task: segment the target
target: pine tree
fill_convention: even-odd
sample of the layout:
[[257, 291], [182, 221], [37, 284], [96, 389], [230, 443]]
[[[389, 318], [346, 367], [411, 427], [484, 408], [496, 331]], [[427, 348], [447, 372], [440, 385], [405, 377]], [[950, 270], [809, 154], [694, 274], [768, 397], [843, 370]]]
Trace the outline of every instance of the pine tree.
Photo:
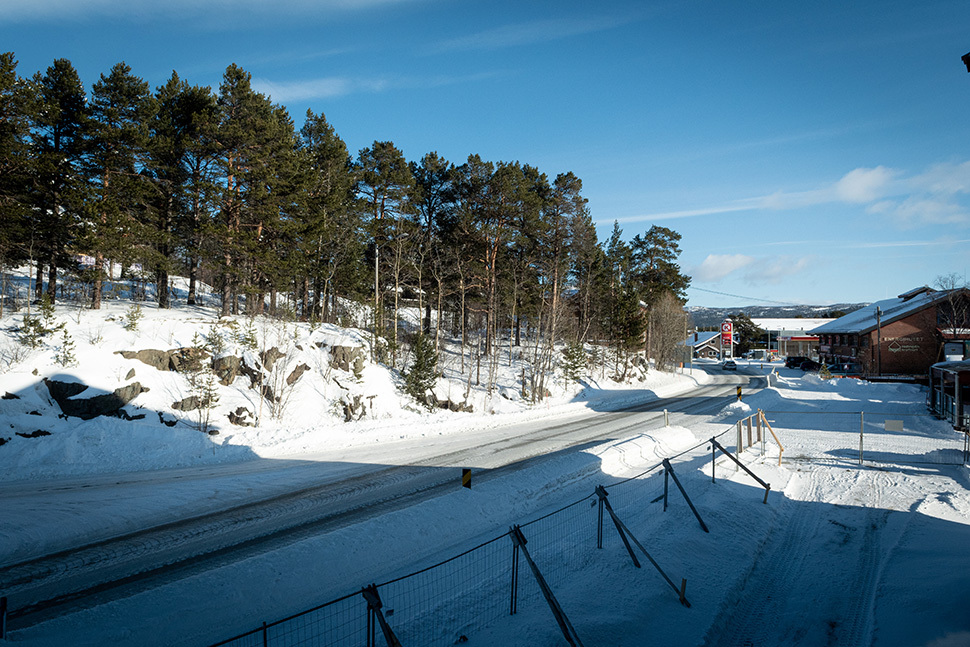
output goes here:
[[32, 105], [31, 87], [16, 74], [17, 63], [13, 53], [0, 53], [0, 269], [29, 259], [29, 247], [24, 244], [28, 239], [28, 225], [31, 214], [28, 192], [30, 179], [32, 154], [29, 148], [29, 130]]
[[105, 263], [121, 262], [123, 268], [135, 260], [144, 257], [147, 251], [145, 243], [153, 239], [150, 229], [145, 227], [142, 218], [148, 185], [142, 171], [147, 164], [148, 127], [155, 106], [147, 83], [132, 74], [131, 67], [119, 62], [93, 86], [90, 107], [90, 118], [86, 132], [86, 161], [93, 197], [90, 207], [89, 227], [83, 245], [95, 258], [95, 271], [91, 308], [100, 309], [104, 280], [103, 267]]
[[576, 342], [570, 342], [563, 350], [563, 358], [561, 364], [562, 371], [565, 378], [571, 382], [577, 382], [582, 378], [588, 362], [587, 354], [582, 343]]
[[202, 214], [207, 211], [207, 172], [212, 160], [212, 130], [214, 126], [215, 100], [209, 89], [191, 86], [173, 73], [168, 82], [155, 91], [156, 110], [150, 122], [150, 136], [148, 148], [148, 170], [154, 190], [147, 202], [147, 231], [152, 235], [152, 253], [146, 257], [153, 268], [159, 307], [170, 308], [168, 284], [169, 271], [174, 267], [176, 253], [181, 249], [189, 260], [190, 272], [194, 272], [203, 223]]
[[298, 212], [292, 203], [296, 170], [296, 139], [293, 124], [284, 109], [271, 103], [267, 97], [252, 90], [250, 74], [232, 64], [225, 72], [218, 97], [219, 121], [216, 136], [219, 143], [217, 173], [219, 223], [214, 229], [219, 249], [223, 316], [237, 311], [237, 297], [243, 292], [248, 293], [247, 309], [254, 314], [261, 311], [264, 291], [276, 287], [288, 271], [284, 263], [293, 259], [283, 238], [284, 226]]
[[53, 298], [56, 293], [57, 269], [68, 265], [68, 247], [74, 244], [83, 223], [87, 179], [82, 163], [84, 152], [84, 130], [88, 119], [85, 90], [76, 71], [68, 59], [56, 59], [43, 75], [38, 72], [33, 78], [37, 104], [31, 115], [32, 149], [33, 159], [32, 208], [28, 226], [31, 255], [38, 260], [35, 297], [39, 299], [43, 288], [43, 265], [48, 267], [48, 292]]
[[302, 228], [298, 235], [299, 259], [300, 269], [307, 278], [308, 290], [311, 303], [308, 309], [313, 316], [324, 321], [332, 321], [336, 293], [338, 289], [351, 290], [355, 281], [346, 281], [348, 265], [361, 261], [362, 237], [359, 213], [353, 206], [354, 177], [350, 158], [345, 144], [323, 114], [317, 115], [308, 110], [305, 123], [300, 132], [300, 149], [303, 168], [303, 209]]
[[360, 150], [355, 168], [358, 179], [358, 194], [362, 202], [362, 209], [370, 219], [368, 224], [371, 241], [371, 258], [373, 269], [373, 284], [374, 332], [377, 337], [385, 334], [384, 308], [382, 282], [382, 266], [388, 266], [385, 249], [392, 240], [391, 224], [406, 211], [408, 195], [414, 182], [403, 154], [390, 141], [375, 141], [371, 147]]
[[435, 385], [438, 375], [437, 370], [438, 356], [433, 338], [419, 333], [415, 337], [412, 347], [414, 359], [410, 367], [404, 374], [406, 392], [430, 410], [434, 408], [434, 403], [429, 396], [429, 392]]

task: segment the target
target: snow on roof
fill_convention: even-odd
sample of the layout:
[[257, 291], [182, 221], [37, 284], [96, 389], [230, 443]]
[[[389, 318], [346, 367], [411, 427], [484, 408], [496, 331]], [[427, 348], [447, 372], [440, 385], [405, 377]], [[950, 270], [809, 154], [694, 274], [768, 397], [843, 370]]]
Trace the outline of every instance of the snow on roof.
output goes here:
[[799, 331], [801, 330], [808, 331], [836, 320], [832, 318], [752, 318], [751, 321], [761, 329], [773, 332], [781, 330], [790, 331]]
[[949, 372], [959, 372], [970, 371], [970, 359], [965, 360], [959, 360], [942, 362], [931, 365], [931, 368], [938, 369]]
[[698, 331], [696, 334], [697, 338], [695, 342], [695, 334], [691, 335], [682, 343], [692, 347], [700, 346], [718, 337], [720, 333], [717, 331], [707, 331], [709, 332]]
[[923, 310], [946, 296], [947, 291], [936, 291], [926, 288], [919, 288], [902, 294], [898, 297], [877, 302], [846, 315], [829, 323], [808, 331], [812, 334], [847, 333], [864, 333], [876, 328], [878, 324], [877, 319], [877, 309], [881, 311], [881, 326]]

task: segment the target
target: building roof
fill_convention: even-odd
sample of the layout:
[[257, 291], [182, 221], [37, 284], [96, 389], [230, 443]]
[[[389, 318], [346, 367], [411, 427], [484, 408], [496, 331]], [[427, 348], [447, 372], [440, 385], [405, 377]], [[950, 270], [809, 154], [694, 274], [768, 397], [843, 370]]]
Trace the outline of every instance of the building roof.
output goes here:
[[931, 368], [953, 373], [961, 373], [970, 371], [970, 360], [958, 360], [956, 361], [949, 361], [937, 363], [932, 365]]
[[690, 335], [685, 342], [681, 342], [681, 343], [691, 347], [701, 346], [713, 340], [716, 340], [721, 333], [717, 331], [700, 332], [700, 331], [696, 333], [697, 337], [697, 340], [694, 339], [695, 335]]
[[[878, 325], [886, 325], [925, 309], [946, 298], [949, 291], [936, 291], [924, 286], [902, 294], [895, 298], [879, 301], [809, 331], [812, 335], [839, 333], [861, 334], [876, 329]], [[882, 314], [877, 318], [877, 308]]]
[[752, 318], [751, 321], [757, 326], [763, 330], [774, 332], [783, 330], [792, 332], [803, 331], [808, 331], [836, 320], [832, 318]]

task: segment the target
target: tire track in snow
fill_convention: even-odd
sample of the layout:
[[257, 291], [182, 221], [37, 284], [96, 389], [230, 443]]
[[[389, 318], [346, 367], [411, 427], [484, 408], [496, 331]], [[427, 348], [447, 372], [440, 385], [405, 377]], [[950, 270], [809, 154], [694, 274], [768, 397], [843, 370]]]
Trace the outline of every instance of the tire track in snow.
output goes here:
[[[821, 522], [820, 515], [813, 506], [804, 510], [798, 503], [785, 498], [780, 513], [775, 518], [772, 530], [753, 561], [753, 565], [734, 596], [730, 596], [709, 629], [705, 644], [714, 647], [747, 647], [786, 643], [778, 641], [777, 626], [772, 620], [783, 613], [783, 608], [800, 576], [807, 556], [799, 549], [805, 538], [815, 533]], [[815, 481], [809, 481], [809, 500], [816, 489]]]
[[658, 400], [547, 427], [398, 466], [380, 466], [352, 478], [295, 491], [189, 519], [174, 522], [0, 568], [0, 589], [11, 598], [10, 618], [23, 627], [133, 593], [308, 536], [332, 530], [423, 501], [453, 489], [454, 478], [439, 467], [482, 460], [497, 467], [488, 469], [479, 479], [492, 478], [527, 467], [545, 453], [634, 434], [661, 418], [664, 406], [680, 415], [713, 413], [711, 406], [719, 407], [717, 398], [733, 392], [736, 377], [729, 385], [709, 385], [686, 396]]

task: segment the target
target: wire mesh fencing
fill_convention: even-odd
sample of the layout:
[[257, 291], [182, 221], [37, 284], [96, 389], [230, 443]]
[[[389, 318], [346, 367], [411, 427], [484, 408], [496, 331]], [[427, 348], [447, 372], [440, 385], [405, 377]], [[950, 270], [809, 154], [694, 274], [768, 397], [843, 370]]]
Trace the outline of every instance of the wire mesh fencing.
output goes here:
[[[353, 647], [393, 644], [433, 647], [460, 644], [470, 633], [527, 605], [548, 604], [541, 585], [518, 561], [511, 529], [478, 546], [422, 570], [374, 586], [379, 607], [361, 591], [280, 620], [265, 624], [233, 638], [217, 643], [212, 647]], [[596, 492], [516, 527], [527, 542], [528, 552], [551, 590], [563, 587], [572, 574], [603, 555], [599, 548], [609, 548], [625, 541], [607, 517], [604, 521]], [[663, 464], [659, 461], [639, 474], [603, 485], [615, 515], [636, 532], [646, 531], [662, 521], [657, 513], [663, 513], [665, 485]], [[711, 480], [696, 468], [711, 460], [710, 443], [705, 441], [669, 459], [681, 468], [677, 474], [688, 490], [700, 480]], [[731, 427], [719, 435], [734, 452]], [[389, 627], [397, 644], [382, 636], [381, 620]]]
[[[460, 554], [423, 569], [258, 628], [213, 646], [250, 647], [439, 646], [461, 644], [476, 630], [531, 604], [557, 606], [551, 592], [564, 586], [571, 576], [605, 554], [598, 549], [623, 545], [635, 560], [636, 535], [651, 536], [665, 520], [665, 508], [685, 500], [703, 531], [708, 529], [686, 494], [706, 491], [716, 476], [743, 470], [765, 487], [765, 503], [771, 488], [747, 468], [753, 460], [918, 463], [962, 464], [966, 461], [963, 434], [941, 437], [939, 422], [929, 415], [876, 411], [763, 412], [759, 410], [704, 442], [656, 462], [633, 477], [612, 479], [585, 497], [518, 526]], [[541, 581], [519, 564], [519, 541], [526, 541], [529, 564], [541, 570]], [[653, 563], [677, 594], [678, 581]], [[568, 620], [559, 623], [569, 644], [578, 644], [569, 638]], [[604, 515], [604, 499], [608, 499], [609, 516]], [[680, 601], [688, 606], [681, 587]]]
[[954, 431], [941, 436], [939, 420], [934, 415], [896, 412], [874, 409], [858, 411], [766, 411], [766, 417], [772, 427], [793, 449], [784, 453], [785, 459], [798, 460], [861, 463], [961, 465], [966, 461], [965, 443], [967, 434]]

